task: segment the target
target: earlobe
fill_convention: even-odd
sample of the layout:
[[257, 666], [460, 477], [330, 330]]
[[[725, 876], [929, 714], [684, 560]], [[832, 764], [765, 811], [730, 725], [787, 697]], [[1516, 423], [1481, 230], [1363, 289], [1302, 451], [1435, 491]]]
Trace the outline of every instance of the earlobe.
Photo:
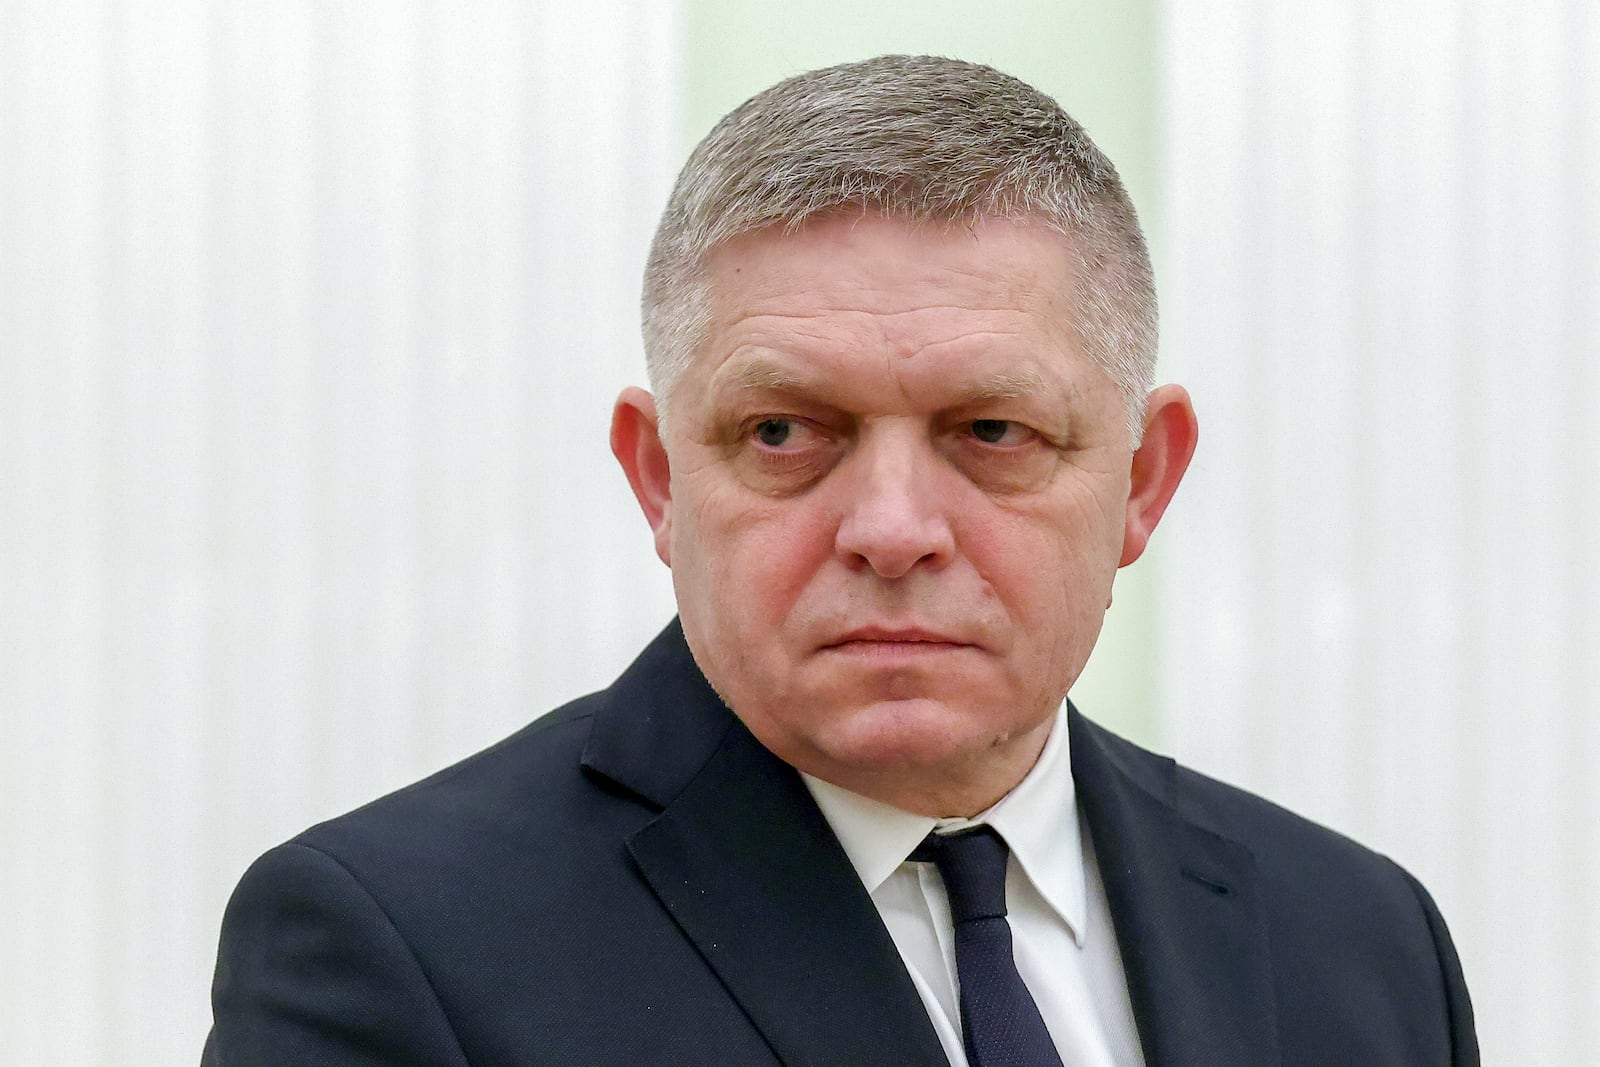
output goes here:
[[1182, 479], [1196, 448], [1198, 433], [1197, 420], [1188, 394], [1180, 385], [1164, 385], [1153, 391], [1148, 400], [1143, 440], [1132, 458], [1130, 492], [1125, 518], [1124, 542], [1119, 567], [1131, 564], [1140, 557]]
[[655, 401], [647, 391], [636, 387], [623, 389], [614, 407], [610, 435], [611, 450], [621, 466], [640, 506], [653, 531], [657, 554], [670, 568], [671, 564], [671, 484], [669, 459], [662, 439]]

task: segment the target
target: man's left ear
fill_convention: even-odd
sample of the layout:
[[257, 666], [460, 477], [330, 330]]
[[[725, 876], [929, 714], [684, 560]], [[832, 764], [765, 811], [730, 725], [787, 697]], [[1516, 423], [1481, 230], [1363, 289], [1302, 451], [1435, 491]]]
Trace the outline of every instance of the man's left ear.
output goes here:
[[1197, 419], [1188, 394], [1181, 386], [1168, 384], [1157, 388], [1148, 397], [1142, 442], [1132, 456], [1130, 494], [1126, 507], [1124, 541], [1119, 567], [1129, 565], [1140, 557], [1173, 496], [1195, 451], [1198, 433]]

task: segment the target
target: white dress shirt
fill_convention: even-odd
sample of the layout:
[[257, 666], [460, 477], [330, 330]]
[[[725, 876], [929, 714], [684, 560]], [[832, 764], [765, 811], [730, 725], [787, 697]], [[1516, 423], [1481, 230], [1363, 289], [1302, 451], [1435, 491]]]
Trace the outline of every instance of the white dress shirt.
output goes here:
[[1073, 1067], [1142, 1067], [1143, 1060], [1116, 940], [1090, 839], [1079, 817], [1071, 768], [1065, 707], [1061, 708], [1039, 759], [1023, 781], [991, 808], [972, 819], [938, 819], [907, 813], [805, 774], [804, 780], [866, 887], [904, 961], [952, 1066], [968, 1067], [962, 1039], [952, 925], [945, 888], [934, 864], [908, 862], [906, 857], [932, 829], [953, 830], [980, 824], [992, 825], [1009, 844], [1006, 896], [1017, 968], [1033, 996], [1064, 1063]]

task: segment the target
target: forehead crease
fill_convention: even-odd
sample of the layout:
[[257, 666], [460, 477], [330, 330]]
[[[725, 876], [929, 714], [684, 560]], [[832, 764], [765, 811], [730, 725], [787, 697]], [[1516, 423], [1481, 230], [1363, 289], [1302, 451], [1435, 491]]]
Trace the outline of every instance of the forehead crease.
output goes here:
[[[1025, 294], [993, 294], [983, 298], [940, 301], [923, 298], [907, 299], [898, 305], [890, 299], [895, 293], [858, 286], [845, 294], [828, 294], [777, 288], [768, 293], [742, 301], [743, 306], [728, 308], [730, 320], [755, 323], [764, 320], [794, 320], [825, 319], [843, 315], [875, 320], [890, 320], [939, 314], [1007, 313], [1026, 317], [1032, 310]], [[1047, 298], [1037, 302], [1048, 304]]]
[[[937, 383], [949, 389], [949, 401], [955, 404], [1036, 397], [1049, 392], [1051, 383], [1037, 368], [1022, 368], [976, 373], [970, 376], [949, 372], [936, 375]], [[797, 369], [766, 356], [756, 355], [730, 366], [717, 384], [717, 392], [756, 392], [801, 393], [825, 387], [832, 376], [822, 373], [816, 368]], [[909, 397], [913, 386], [902, 375], [896, 374], [891, 361], [886, 364], [887, 377], [903, 395]]]

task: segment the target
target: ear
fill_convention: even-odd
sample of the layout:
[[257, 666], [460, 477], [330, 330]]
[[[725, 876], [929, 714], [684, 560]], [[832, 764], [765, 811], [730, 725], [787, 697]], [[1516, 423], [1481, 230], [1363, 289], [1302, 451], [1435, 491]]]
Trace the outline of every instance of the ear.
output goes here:
[[1198, 432], [1197, 420], [1188, 394], [1180, 385], [1164, 385], [1153, 391], [1148, 398], [1142, 443], [1132, 457], [1129, 501], [1126, 508], [1124, 542], [1119, 567], [1127, 566], [1139, 558], [1177, 489], [1196, 448]]
[[651, 394], [637, 387], [628, 387], [620, 394], [614, 407], [610, 435], [611, 450], [619, 462], [653, 532], [657, 554], [670, 568], [671, 522], [671, 491], [669, 459], [661, 436], [655, 402]]

